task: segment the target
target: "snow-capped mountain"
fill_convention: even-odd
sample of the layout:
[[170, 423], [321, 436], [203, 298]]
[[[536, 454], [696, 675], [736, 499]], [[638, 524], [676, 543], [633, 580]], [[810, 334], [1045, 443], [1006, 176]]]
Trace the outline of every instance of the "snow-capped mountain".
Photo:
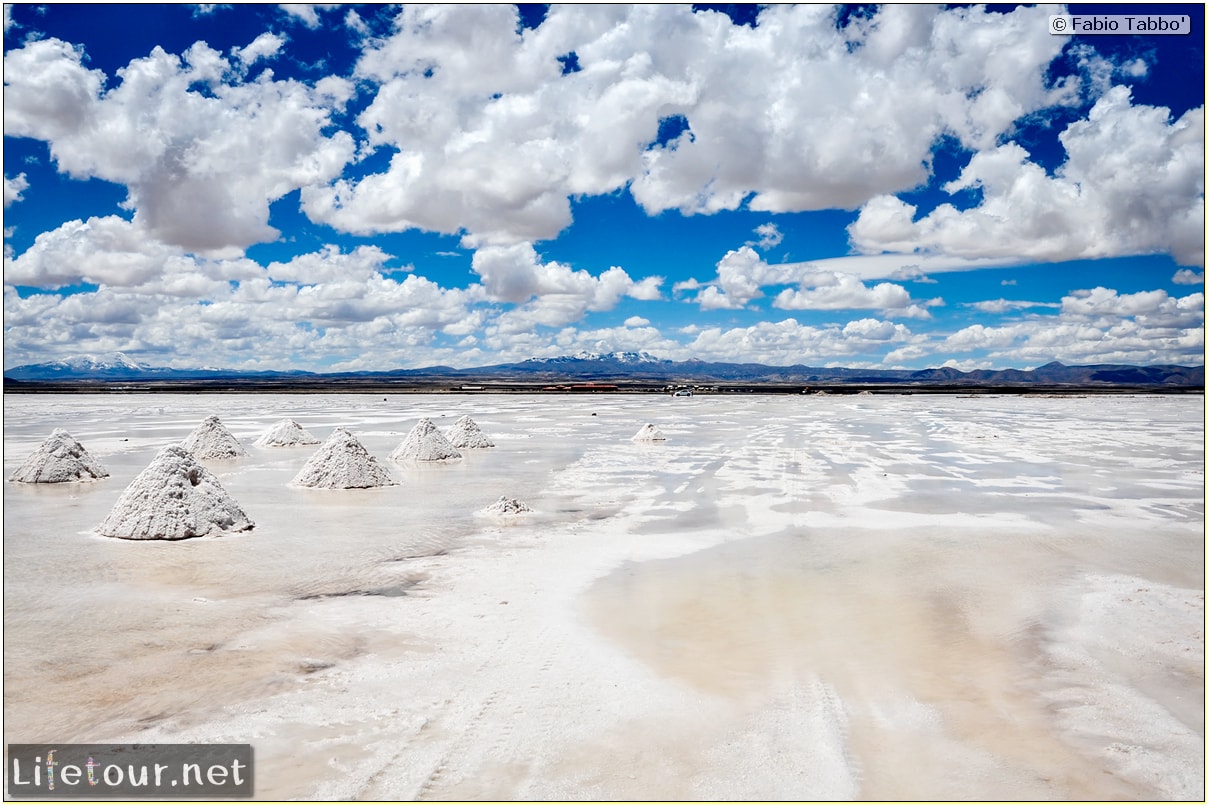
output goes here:
[[120, 351], [108, 354], [81, 354], [68, 356], [61, 360], [35, 365], [49, 372], [60, 372], [65, 374], [92, 373], [104, 373], [116, 370], [137, 371], [144, 371], [153, 370], [150, 365], [137, 363]]
[[525, 360], [524, 364], [563, 364], [580, 361], [611, 362], [623, 364], [664, 363], [662, 359], [657, 358], [646, 352], [621, 351], [601, 354], [592, 352], [581, 351], [572, 355], [567, 355], [552, 357], [535, 357]]
[[624, 379], [648, 382], [718, 382], [880, 384], [935, 386], [1053, 385], [1087, 387], [1119, 386], [1189, 388], [1204, 388], [1204, 367], [1156, 366], [1142, 367], [1110, 364], [1068, 366], [1055, 362], [1029, 370], [1010, 369], [962, 371], [949, 367], [914, 370], [891, 370], [808, 367], [804, 365], [770, 366], [762, 364], [663, 360], [644, 352], [581, 352], [571, 355], [529, 359], [518, 363], [462, 368], [440, 366], [409, 369], [318, 374], [299, 370], [259, 371], [154, 367], [139, 363], [120, 353], [70, 356], [58, 361], [15, 367], [3, 372], [7, 382], [138, 382], [213, 381], [222, 383], [255, 380], [304, 385], [311, 384], [422, 379], [426, 382], [512, 380], [530, 383], [577, 381], [611, 382]]
[[212, 368], [198, 368], [180, 369], [168, 367], [158, 367], [135, 361], [122, 352], [101, 354], [76, 354], [54, 361], [20, 366], [4, 370], [5, 379], [24, 381], [74, 381], [89, 380], [104, 381], [167, 380], [310, 374], [298, 371], [286, 372], [250, 372]]

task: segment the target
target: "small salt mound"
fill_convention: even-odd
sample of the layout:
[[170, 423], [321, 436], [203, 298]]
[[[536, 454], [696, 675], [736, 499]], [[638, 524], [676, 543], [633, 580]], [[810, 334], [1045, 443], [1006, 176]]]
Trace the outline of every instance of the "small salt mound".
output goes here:
[[501, 515], [518, 515], [523, 513], [532, 511], [527, 505], [515, 498], [511, 498], [506, 496], [501, 496], [497, 501], [483, 509], [483, 511], [490, 514]]
[[280, 421], [259, 437], [253, 444], [262, 447], [283, 447], [318, 444], [321, 442], [295, 421], [287, 418]]
[[463, 458], [461, 454], [441, 433], [430, 418], [422, 418], [413, 428], [391, 455], [391, 459], [396, 462], [415, 461], [443, 461]]
[[467, 415], [458, 419], [448, 433], [448, 441], [456, 448], [487, 448], [494, 447], [494, 443], [481, 430], [474, 420]]
[[86, 481], [107, 477], [109, 473], [64, 429], [55, 429], [10, 477], [12, 481], [26, 483], [56, 483]]
[[303, 467], [290, 484], [297, 486], [332, 489], [347, 489], [389, 486], [397, 484], [390, 475], [351, 433], [343, 428], [336, 428], [329, 437]]
[[229, 459], [248, 455], [242, 445], [220, 421], [217, 416], [209, 416], [181, 442], [181, 447], [199, 459]]
[[102, 535], [133, 540], [176, 540], [224, 532], [237, 532], [252, 529], [254, 525], [233, 498], [226, 492], [217, 479], [191, 454], [180, 446], [173, 445], [162, 449], [148, 467], [135, 478], [123, 493], [106, 519], [96, 530]]
[[631, 440], [637, 441], [662, 441], [667, 439], [661, 430], [651, 423], [646, 423]]

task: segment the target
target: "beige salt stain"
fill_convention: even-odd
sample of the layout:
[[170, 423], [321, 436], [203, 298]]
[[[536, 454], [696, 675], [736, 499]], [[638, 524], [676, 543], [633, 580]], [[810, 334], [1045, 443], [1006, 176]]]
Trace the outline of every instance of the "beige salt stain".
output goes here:
[[[1046, 668], [1042, 646], [1046, 603], [1044, 563], [1012, 541], [979, 541], [987, 556], [940, 549], [922, 535], [889, 541], [884, 554], [863, 551], [860, 560], [838, 563], [804, 560], [800, 550], [785, 563], [785, 547], [752, 542], [744, 551], [732, 544], [687, 558], [627, 565], [597, 583], [586, 596], [586, 615], [599, 631], [658, 672], [759, 711], [772, 707], [772, 697], [787, 686], [821, 679], [840, 696], [847, 716], [847, 753], [860, 778], [859, 799], [910, 799], [1027, 798], [1124, 799], [1150, 796], [1145, 788], [1117, 778], [1071, 737], [1060, 732], [1044, 693]], [[855, 531], [848, 540], [872, 539]]]

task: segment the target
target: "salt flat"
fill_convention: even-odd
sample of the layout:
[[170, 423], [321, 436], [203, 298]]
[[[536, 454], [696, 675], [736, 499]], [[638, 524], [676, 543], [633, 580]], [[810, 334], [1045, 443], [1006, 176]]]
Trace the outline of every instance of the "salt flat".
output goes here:
[[[258, 799], [1204, 799], [1204, 406], [1202, 397], [706, 396], [102, 395], [5, 397], [5, 477], [56, 427], [66, 428], [112, 475], [84, 485], [4, 485], [5, 731], [7, 742], [249, 742], [255, 746]], [[91, 531], [161, 447], [180, 440], [212, 413], [238, 437], [251, 456], [205, 463], [256, 524], [251, 532], [173, 542], [104, 539]], [[365, 490], [316, 490], [288, 486], [316, 447], [260, 448], [252, 442], [286, 416], [322, 440], [344, 425], [389, 469], [398, 485]], [[462, 461], [402, 466], [386, 459], [421, 416], [445, 429], [470, 414], [497, 447], [464, 451]], [[534, 511], [504, 518], [481, 513], [502, 495], [518, 498]], [[649, 421], [667, 436], [665, 443], [630, 440]]]

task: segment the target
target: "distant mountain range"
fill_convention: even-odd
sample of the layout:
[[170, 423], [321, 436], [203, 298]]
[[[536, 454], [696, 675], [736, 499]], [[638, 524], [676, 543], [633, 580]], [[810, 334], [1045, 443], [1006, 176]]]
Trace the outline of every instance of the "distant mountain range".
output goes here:
[[615, 352], [604, 354], [584, 352], [551, 358], [532, 358], [521, 362], [469, 368], [443, 366], [370, 372], [317, 373], [302, 371], [252, 371], [211, 368], [181, 369], [148, 366], [121, 354], [71, 356], [63, 360], [15, 367], [4, 371], [5, 381], [30, 382], [116, 382], [277, 380], [298, 384], [346, 381], [448, 381], [583, 382], [636, 381], [688, 384], [745, 383], [788, 384], [861, 384], [924, 386], [1118, 386], [1180, 388], [1204, 388], [1204, 367], [1167, 365], [1145, 366], [1106, 364], [1067, 366], [1056, 361], [1031, 370], [1010, 369], [962, 371], [948, 367], [919, 370], [890, 370], [810, 367], [805, 365], [771, 366], [761, 364], [663, 360], [644, 352]]
[[111, 381], [166, 380], [219, 379], [245, 377], [292, 377], [315, 374], [303, 371], [249, 371], [212, 368], [179, 369], [163, 367], [154, 367], [144, 363], [135, 362], [123, 353], [117, 352], [103, 355], [76, 355], [57, 361], [18, 366], [4, 371], [4, 380], [33, 381]]

